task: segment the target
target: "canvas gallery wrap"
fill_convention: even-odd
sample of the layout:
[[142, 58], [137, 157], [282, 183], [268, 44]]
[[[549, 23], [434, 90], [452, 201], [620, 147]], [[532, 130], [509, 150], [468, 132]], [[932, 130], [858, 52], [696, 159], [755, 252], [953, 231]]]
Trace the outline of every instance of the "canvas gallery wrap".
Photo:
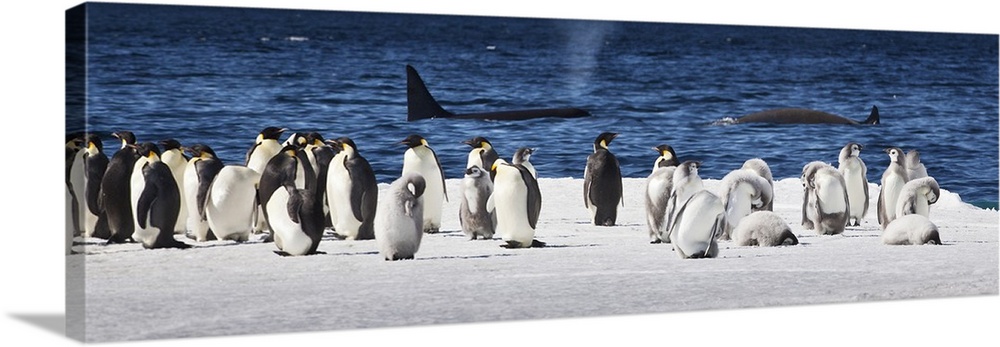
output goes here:
[[66, 11], [66, 181], [67, 333], [77, 339], [93, 342], [521, 320], [998, 294], [998, 39], [996, 35], [301, 10], [86, 3]]

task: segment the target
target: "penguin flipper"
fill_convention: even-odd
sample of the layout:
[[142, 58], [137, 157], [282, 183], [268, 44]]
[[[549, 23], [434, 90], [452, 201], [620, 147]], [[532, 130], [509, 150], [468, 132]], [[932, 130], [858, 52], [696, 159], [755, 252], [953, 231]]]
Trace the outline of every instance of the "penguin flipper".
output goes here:
[[195, 169], [199, 183], [196, 195], [196, 201], [200, 215], [202, 216], [202, 220], [205, 220], [204, 208], [209, 200], [208, 199], [208, 193], [211, 189], [215, 178], [223, 167], [222, 163], [216, 159], [211, 160], [200, 160], [195, 162]]
[[591, 204], [590, 197], [590, 192], [592, 183], [591, 170], [592, 166], [596, 165], [593, 158], [594, 156], [592, 153], [588, 158], [584, 174], [584, 187], [583, 191], [584, 197], [585, 207], [589, 209]]
[[100, 188], [102, 183], [103, 177], [109, 163], [108, 159], [104, 154], [93, 156], [86, 156], [85, 160], [85, 168], [87, 180], [85, 188], [86, 199], [90, 212], [98, 216], [102, 210], [98, 202], [100, 194]]
[[137, 202], [135, 211], [138, 225], [143, 228], [147, 228], [147, 218], [153, 203], [156, 199], [159, 191], [155, 185], [155, 180], [146, 180], [145, 188], [143, 190]]
[[441, 178], [442, 190], [444, 194], [445, 200], [450, 202], [447, 194], [447, 190], [445, 182], [445, 176], [443, 168], [440, 163], [440, 161], [435, 151], [429, 148], [437, 166], [438, 167]]
[[293, 223], [300, 224], [299, 211], [301, 210], [304, 200], [302, 195], [298, 189], [285, 187], [287, 188], [289, 196], [286, 206], [288, 216]]
[[245, 156], [244, 166], [248, 165], [253, 153], [255, 150], [260, 144], [261, 143], [256, 143], [251, 147], [249, 148]]
[[886, 221], [888, 220], [888, 217], [885, 205], [884, 196], [884, 184], [880, 190], [877, 205], [877, 216], [880, 226], [884, 229], [887, 225]]
[[375, 186], [377, 192], [377, 184], [375, 181], [374, 173], [370, 165], [367, 160], [359, 155], [356, 155], [355, 158], [344, 161], [344, 165], [351, 180], [350, 203], [355, 219], [359, 221], [366, 221], [365, 216], [372, 215], [366, 213], [374, 210], [373, 206], [368, 206], [373, 199], [369, 195], [371, 187]]
[[526, 204], [527, 208], [527, 218], [531, 228], [536, 228], [537, 222], [540, 214], [541, 202], [541, 196], [537, 181], [534, 178], [526, 168], [520, 165], [516, 165], [527, 188], [527, 200]]

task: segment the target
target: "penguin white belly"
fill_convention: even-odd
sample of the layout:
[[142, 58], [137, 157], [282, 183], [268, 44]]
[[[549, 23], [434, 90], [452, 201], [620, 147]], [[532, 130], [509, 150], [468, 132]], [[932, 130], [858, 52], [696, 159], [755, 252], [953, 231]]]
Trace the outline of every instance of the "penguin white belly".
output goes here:
[[139, 225], [136, 213], [138, 201], [145, 187], [145, 179], [142, 170], [143, 166], [147, 163], [148, 159], [144, 157], [139, 157], [135, 163], [130, 178], [130, 205], [132, 213], [134, 229], [133, 240], [137, 242], [141, 242], [138, 235], [142, 232], [146, 232]]
[[207, 221], [202, 221], [198, 210], [197, 201], [197, 193], [200, 183], [198, 179], [195, 162], [202, 160], [199, 158], [193, 158], [185, 168], [183, 176], [183, 193], [182, 201], [189, 202], [181, 208], [186, 210], [186, 219], [178, 219], [179, 223], [185, 226], [188, 231], [195, 235], [196, 239], [200, 242], [206, 240], [208, 229], [209, 227]]
[[896, 175], [890, 175], [886, 180], [886, 182], [882, 188], [884, 190], [880, 193], [884, 194], [884, 206], [886, 215], [890, 221], [896, 218], [896, 212], [898, 200], [903, 187], [906, 182], [903, 177]]
[[415, 173], [423, 176], [426, 183], [426, 189], [423, 195], [424, 207], [423, 228], [425, 231], [439, 229], [441, 225], [443, 201], [444, 199], [444, 188], [440, 169], [434, 159], [434, 155], [427, 149], [423, 147], [416, 147], [406, 151], [404, 155], [404, 162], [402, 174]]
[[281, 241], [280, 250], [292, 255], [304, 255], [309, 251], [312, 245], [312, 239], [306, 235], [299, 224], [292, 221], [288, 215], [287, 202], [290, 196], [285, 188], [279, 188], [272, 195], [266, 206], [268, 213], [268, 221], [276, 239], [280, 237]]
[[[68, 214], [68, 219], [71, 225], [71, 228], [75, 226], [79, 230], [74, 230], [73, 233], [83, 232], [89, 237], [93, 232], [92, 228], [88, 233], [85, 227], [86, 223], [86, 216], [89, 212], [86, 201], [85, 189], [86, 183], [86, 176], [84, 164], [84, 157], [86, 150], [81, 149], [75, 154], [69, 174], [70, 182], [77, 202], [76, 211], [71, 211], [72, 207], [67, 210]], [[75, 214], [77, 219], [75, 223], [71, 220]]]
[[497, 220], [496, 231], [504, 241], [514, 241], [528, 246], [533, 242], [535, 230], [529, 224], [527, 213], [527, 188], [519, 175], [497, 175], [493, 197]]
[[855, 163], [851, 163], [844, 168], [841, 172], [845, 180], [850, 207], [849, 214], [850, 218], [856, 218], [860, 220], [864, 217], [866, 198], [865, 190], [867, 182], [859, 165]]
[[[171, 150], [163, 153], [161, 160], [170, 168], [173, 177], [177, 185], [179, 191], [184, 191], [185, 172], [188, 164], [179, 150]], [[186, 223], [182, 222], [187, 220], [188, 211], [187, 206], [187, 200], [184, 194], [180, 194], [180, 207], [177, 221], [174, 232], [178, 234], [183, 234], [186, 229]]]
[[373, 224], [376, 242], [381, 255], [386, 258], [410, 258], [418, 251], [423, 234], [422, 223], [419, 223], [419, 219], [407, 215], [403, 207], [385, 198], [380, 197], [377, 212]]
[[[225, 166], [217, 175], [209, 193], [206, 209], [207, 224], [218, 239], [247, 240], [253, 226], [254, 201], [256, 192], [255, 184], [259, 179], [260, 174], [251, 169], [237, 166]], [[207, 236], [207, 227], [200, 235], [196, 234], [201, 242]], [[286, 209], [282, 208], [281, 213], [287, 218]], [[280, 192], [284, 193], [287, 201], [287, 192], [281, 187]]]
[[917, 191], [916, 196], [900, 197], [897, 202], [895, 211], [895, 217], [898, 218], [911, 213], [907, 213], [907, 211], [903, 211], [904, 207], [904, 203], [903, 199], [911, 199], [915, 212], [911, 214], [917, 214], [925, 217], [929, 217], [929, 203], [926, 197], [926, 192], [921, 191]]
[[251, 168], [259, 173], [262, 173], [268, 161], [274, 156], [279, 153], [282, 147], [281, 144], [274, 140], [265, 140], [255, 148], [247, 163], [247, 167]]
[[[327, 195], [330, 206], [331, 217], [336, 233], [343, 236], [348, 239], [352, 240], [356, 238], [362, 223], [355, 218], [351, 201], [351, 195], [352, 183], [349, 173], [343, 164], [344, 157], [338, 157], [331, 163], [328, 174], [327, 189]], [[341, 162], [336, 160], [341, 158]]]
[[824, 214], [839, 213], [846, 213], [848, 208], [844, 193], [845, 190], [839, 179], [835, 176], [822, 174], [824, 175], [816, 175], [816, 180], [818, 203]]
[[683, 214], [678, 215], [678, 224], [674, 226], [670, 237], [673, 244], [682, 258], [701, 257], [715, 257], [718, 249], [715, 239], [718, 220], [721, 214], [725, 212], [721, 200], [713, 194], [706, 191], [702, 191], [695, 195], [685, 204]]
[[476, 148], [471, 150], [468, 157], [466, 168], [472, 167], [473, 166], [477, 166], [484, 169], [489, 169], [484, 167], [481, 157], [483, 150], [482, 148]]

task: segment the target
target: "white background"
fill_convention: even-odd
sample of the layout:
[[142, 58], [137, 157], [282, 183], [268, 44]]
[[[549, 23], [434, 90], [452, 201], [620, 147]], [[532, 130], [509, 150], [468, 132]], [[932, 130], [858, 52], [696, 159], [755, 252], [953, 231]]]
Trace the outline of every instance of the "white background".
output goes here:
[[[662, 314], [438, 326], [137, 342], [123, 345], [163, 345], [216, 346], [220, 343], [259, 346], [281, 344], [336, 344], [497, 345], [558, 343], [562, 345], [683, 344], [721, 344], [742, 343], [778, 345], [909, 343], [920, 345], [982, 345], [996, 342], [1000, 311], [1000, 296], [869, 303]], [[0, 15], [1, 79], [0, 126], [0, 190], [2, 255], [0, 337], [4, 345], [75, 344], [52, 330], [28, 322], [24, 317], [50, 317], [64, 312], [63, 217], [62, 171], [64, 64], [64, 10], [79, 3], [74, 1], [5, 1]], [[656, 6], [654, 1], [620, 0], [588, 4], [573, 2], [506, 0], [482, 4], [472, 1], [326, 1], [319, 3], [298, 0], [268, 1], [130, 1], [130, 2], [431, 13], [676, 22], [961, 32], [1000, 34], [996, 8], [987, 1], [968, 0], [920, 3], [873, 1], [727, 1], [703, 0]]]

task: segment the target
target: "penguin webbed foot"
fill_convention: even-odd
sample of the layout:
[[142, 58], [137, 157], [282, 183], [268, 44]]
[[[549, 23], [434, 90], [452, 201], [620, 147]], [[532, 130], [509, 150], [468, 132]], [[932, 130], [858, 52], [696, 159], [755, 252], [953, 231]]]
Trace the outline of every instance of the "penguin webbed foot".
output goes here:
[[654, 239], [656, 240], [652, 240], [648, 243], [653, 244], [658, 244], [663, 243], [663, 241], [659, 239]]
[[532, 242], [530, 246], [532, 248], [542, 248], [546, 247], [546, 243], [538, 240], [532, 240]]

